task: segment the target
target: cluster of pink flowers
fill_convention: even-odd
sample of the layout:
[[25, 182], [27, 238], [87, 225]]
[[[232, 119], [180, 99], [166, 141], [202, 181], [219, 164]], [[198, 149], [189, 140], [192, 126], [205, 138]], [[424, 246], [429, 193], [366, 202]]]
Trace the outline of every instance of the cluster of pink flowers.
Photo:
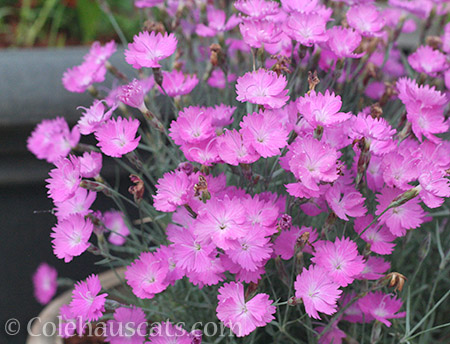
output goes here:
[[[207, 289], [215, 292], [210, 302], [216, 309], [217, 318], [238, 337], [246, 336], [271, 323], [287, 335], [286, 319], [292, 306], [312, 318], [321, 343], [341, 343], [347, 334], [337, 326], [342, 322], [357, 323], [378, 321], [389, 327], [392, 319], [405, 317], [402, 301], [387, 290], [391, 256], [400, 238], [431, 220], [427, 212], [442, 205], [450, 195], [450, 143], [443, 138], [449, 129], [448, 98], [450, 87], [450, 24], [440, 40], [434, 37], [429, 45], [422, 45], [405, 60], [395, 42], [399, 33], [415, 31], [415, 24], [402, 17], [408, 12], [427, 18], [434, 2], [389, 0], [390, 7], [381, 10], [373, 1], [333, 0], [349, 6], [325, 6], [320, 0], [302, 1], [237, 0], [232, 4], [238, 15], [204, 1], [136, 0], [136, 8], [157, 8], [168, 32], [144, 31], [134, 36], [124, 52], [126, 62], [138, 71], [135, 80], [119, 73], [107, 60], [116, 50], [114, 42], [93, 45], [82, 64], [66, 71], [62, 84], [71, 92], [89, 91], [99, 97], [85, 109], [72, 131], [62, 117], [41, 122], [28, 139], [28, 149], [38, 157], [54, 164], [47, 180], [48, 195], [53, 201], [57, 223], [50, 234], [55, 255], [67, 263], [87, 251], [125, 265], [124, 280], [129, 293], [128, 299], [142, 299], [140, 303], [108, 303], [108, 293], [103, 293], [98, 275], [93, 275], [75, 285], [72, 302], [61, 309], [62, 331], [72, 327], [67, 336], [84, 329], [73, 325], [78, 317], [83, 324], [108, 317], [107, 328], [112, 330], [127, 321], [134, 324], [127, 335], [106, 335], [107, 343], [201, 343], [201, 335], [165, 321], [157, 332], [149, 336], [147, 318], [156, 314], [143, 305], [155, 306], [183, 279], [191, 282], [193, 290]], [[128, 195], [122, 195], [101, 176], [103, 159], [127, 157], [119, 164], [132, 176]], [[57, 290], [56, 271], [44, 263], [33, 277], [36, 299], [45, 305]], [[91, 209], [100, 193], [113, 199], [121, 209], [102, 212]], [[102, 82], [108, 69], [120, 79], [106, 95], [92, 83]], [[97, 146], [81, 145], [79, 135], [91, 135]], [[126, 212], [124, 201], [138, 209], [139, 218]], [[437, 4], [433, 13], [446, 14], [446, 7]], [[278, 307], [287, 307], [283, 321], [277, 313]], [[274, 286], [272, 279], [282, 282]], [[193, 62], [188, 55], [197, 55]]]

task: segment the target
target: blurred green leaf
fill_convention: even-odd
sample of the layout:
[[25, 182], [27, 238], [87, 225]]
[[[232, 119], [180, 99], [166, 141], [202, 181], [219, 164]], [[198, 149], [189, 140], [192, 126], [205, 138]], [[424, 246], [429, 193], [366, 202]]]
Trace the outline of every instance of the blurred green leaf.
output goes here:
[[97, 31], [98, 23], [102, 16], [103, 15], [101, 10], [95, 1], [89, 0], [78, 0], [77, 5], [77, 10], [80, 29], [81, 30], [82, 40], [83, 43], [87, 43], [95, 40]]

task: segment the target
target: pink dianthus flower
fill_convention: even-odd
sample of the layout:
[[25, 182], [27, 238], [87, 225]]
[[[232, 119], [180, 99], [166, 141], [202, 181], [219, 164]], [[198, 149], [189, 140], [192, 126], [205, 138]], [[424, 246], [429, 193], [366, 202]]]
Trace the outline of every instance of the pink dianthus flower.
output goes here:
[[203, 209], [201, 209], [196, 220], [193, 224], [194, 232], [199, 238], [201, 240], [211, 239], [215, 245], [225, 250], [233, 246], [232, 240], [244, 237], [249, 229], [244, 224], [246, 217], [245, 210], [242, 206], [238, 198], [230, 198], [227, 195], [223, 200], [215, 198], [213, 198], [206, 203]]
[[78, 188], [81, 181], [80, 168], [80, 163], [76, 156], [70, 156], [70, 159], [65, 158], [57, 161], [55, 164], [56, 168], [51, 170], [49, 173], [50, 178], [46, 179], [49, 197], [51, 198], [56, 202], [62, 202], [72, 197]]
[[407, 115], [407, 119], [411, 122], [414, 135], [422, 142], [422, 135], [434, 142], [438, 142], [440, 140], [432, 134], [447, 132], [449, 126], [449, 120], [446, 121], [443, 113], [447, 100], [445, 95], [429, 85], [423, 85], [419, 86], [415, 81], [407, 78], [400, 78], [396, 84], [399, 99], [405, 104]]
[[128, 44], [128, 49], [125, 50], [125, 58], [128, 64], [132, 65], [134, 68], [139, 69], [143, 67], [156, 68], [161, 68], [159, 61], [170, 56], [175, 52], [177, 45], [177, 39], [173, 33], [169, 34], [166, 33], [163, 35], [159, 33], [145, 31], [134, 36], [133, 42]]
[[298, 275], [294, 285], [296, 298], [301, 298], [305, 306], [306, 313], [311, 317], [316, 319], [320, 319], [318, 312], [321, 312], [330, 315], [336, 312], [337, 306], [337, 301], [342, 291], [338, 289], [339, 285], [333, 282], [326, 270], [321, 267], [312, 264], [308, 269], [304, 267], [302, 273]]
[[38, 267], [36, 271], [33, 275], [34, 296], [39, 303], [43, 305], [47, 304], [53, 297], [56, 293], [58, 285], [57, 282], [57, 273], [56, 269], [52, 267], [45, 263], [41, 263]]
[[363, 271], [365, 265], [362, 257], [358, 252], [356, 243], [348, 238], [337, 238], [334, 243], [330, 241], [319, 241], [314, 244], [315, 252], [312, 261], [326, 270], [333, 281], [340, 286], [344, 287], [353, 282], [354, 278]]
[[242, 283], [231, 282], [223, 285], [219, 290], [218, 298], [219, 302], [217, 309], [217, 317], [239, 337], [245, 336], [251, 333], [258, 327], [263, 327], [274, 319], [273, 315], [276, 311], [276, 307], [272, 305], [272, 301], [269, 299], [269, 295], [261, 293], [257, 294], [251, 299], [246, 301], [244, 297], [244, 288]]
[[260, 48], [264, 45], [270, 44], [274, 44], [278, 43], [281, 39], [282, 31], [278, 24], [267, 20], [263, 20], [245, 19], [239, 26], [242, 37], [244, 42], [253, 48]]
[[223, 135], [218, 138], [218, 145], [219, 149], [218, 152], [220, 157], [225, 163], [236, 166], [241, 163], [245, 164], [249, 164], [254, 162], [258, 160], [260, 156], [251, 145], [245, 145], [242, 137], [241, 133], [234, 129], [225, 131]]
[[338, 123], [344, 122], [351, 117], [351, 113], [340, 112], [342, 105], [341, 97], [331, 93], [327, 90], [324, 94], [313, 91], [311, 93], [299, 98], [297, 104], [297, 108], [300, 113], [306, 120], [310, 124], [314, 127], [319, 125], [324, 127], [333, 126]]
[[401, 300], [391, 296], [387, 294], [383, 294], [381, 291], [377, 291], [374, 293], [370, 293], [358, 300], [358, 304], [362, 312], [369, 315], [389, 327], [391, 326], [391, 322], [387, 319], [400, 318], [405, 317], [406, 312], [397, 313], [403, 304]]
[[237, 16], [235, 14], [231, 15], [227, 22], [226, 18], [226, 14], [223, 10], [214, 8], [214, 6], [210, 5], [207, 8], [207, 12], [208, 26], [201, 23], [197, 25], [196, 29], [196, 33], [200, 36], [205, 37], [213, 37], [224, 32], [232, 29], [240, 23], [241, 19]]
[[128, 308], [121, 307], [116, 309], [114, 313], [113, 319], [106, 321], [106, 341], [112, 344], [143, 344], [147, 334], [147, 323], [145, 313], [138, 307]]
[[70, 150], [76, 146], [80, 139], [80, 133], [77, 127], [74, 127], [71, 132], [65, 118], [58, 117], [51, 120], [44, 120], [36, 126], [27, 141], [27, 149], [31, 152], [39, 159], [44, 159], [50, 163], [54, 163], [61, 158], [65, 157], [69, 154]]
[[[174, 97], [189, 94], [195, 88], [199, 81], [196, 75], [184, 75], [182, 71], [174, 70], [170, 72], [163, 71], [163, 79], [162, 86], [167, 93], [170, 97]], [[162, 92], [161, 88], [158, 89]]]
[[253, 148], [258, 153], [265, 158], [281, 154], [279, 150], [287, 145], [288, 133], [279, 121], [275, 113], [271, 112], [264, 112], [260, 111], [259, 113], [255, 113], [245, 116], [240, 124], [241, 128], [242, 128], [240, 132], [242, 134], [244, 145], [249, 148]]
[[316, 13], [305, 13], [293, 12], [283, 24], [283, 31], [292, 39], [305, 46], [311, 46], [317, 43], [326, 42], [328, 38], [326, 27], [327, 19]]
[[157, 210], [165, 212], [171, 212], [175, 211], [177, 207], [188, 203], [193, 197], [193, 185], [187, 175], [182, 171], [172, 171], [164, 174], [163, 178], [160, 178], [156, 186], [157, 192], [153, 197], [154, 201], [154, 205]]
[[238, 0], [234, 2], [234, 7], [243, 14], [254, 19], [263, 19], [271, 15], [277, 14], [279, 11], [279, 6], [276, 2], [272, 1], [260, 0]]
[[130, 233], [128, 228], [124, 220], [124, 214], [120, 211], [115, 210], [111, 210], [103, 213], [102, 219], [105, 226], [111, 233], [108, 238], [108, 241], [113, 244], [118, 246], [122, 245], [126, 242], [126, 238]]
[[105, 309], [104, 307], [107, 295], [106, 293], [98, 295], [101, 290], [101, 285], [98, 276], [93, 274], [86, 279], [86, 281], [82, 281], [77, 283], [72, 293], [72, 300], [70, 304], [70, 308], [73, 314], [88, 322], [96, 321], [102, 316]]
[[[378, 223], [375, 223], [368, 228], [361, 236], [362, 239], [367, 242], [370, 246], [370, 250], [375, 253], [382, 255], [387, 255], [391, 254], [395, 246], [393, 242], [396, 237], [390, 232], [386, 226], [383, 226]], [[354, 227], [355, 231], [359, 234], [371, 223], [373, 219], [373, 215], [369, 214], [365, 216], [360, 217], [355, 220]]]
[[351, 6], [348, 11], [346, 16], [348, 24], [353, 28], [358, 31], [361, 35], [371, 37], [380, 37], [382, 34], [382, 30], [385, 24], [385, 21], [375, 6], [371, 4], [362, 4], [364, 5]]
[[67, 263], [72, 261], [73, 257], [81, 255], [91, 245], [88, 241], [93, 231], [93, 225], [90, 219], [84, 218], [84, 216], [78, 214], [68, 215], [67, 218], [58, 222], [56, 226], [52, 228], [53, 232], [49, 235], [53, 238], [52, 243], [54, 253], [58, 258], [63, 259]]
[[[415, 197], [404, 204], [390, 209], [379, 218], [379, 222], [386, 225], [388, 227], [392, 234], [398, 237], [406, 234], [406, 230], [410, 229], [417, 228], [424, 222], [425, 213], [419, 203], [419, 199]], [[401, 190], [386, 187], [382, 189], [381, 194], [377, 194], [376, 198], [379, 204], [377, 206], [375, 215], [380, 215], [391, 203], [396, 197], [403, 193]]]
[[448, 67], [446, 55], [442, 53], [438, 50], [436, 50], [429, 46], [420, 46], [415, 52], [408, 57], [408, 61], [411, 66], [416, 72], [420, 73], [424, 73], [431, 76], [435, 77], [439, 71], [440, 72], [445, 71]]
[[167, 288], [168, 284], [166, 281], [166, 277], [168, 273], [168, 266], [157, 259], [153, 253], [149, 252], [142, 252], [136, 260], [128, 266], [125, 272], [125, 277], [128, 285], [132, 288], [133, 292], [137, 297], [150, 299]]
[[122, 157], [122, 155], [129, 153], [136, 149], [140, 140], [140, 135], [136, 139], [136, 135], [140, 122], [136, 119], [123, 119], [121, 116], [116, 119], [111, 119], [107, 122], [95, 132], [95, 136], [98, 141], [98, 145], [104, 154], [113, 157]]
[[356, 54], [354, 51], [359, 45], [362, 39], [360, 34], [351, 28], [345, 28], [341, 26], [335, 26], [330, 29], [327, 32], [329, 38], [326, 44], [331, 51], [339, 58], [358, 58], [362, 57], [365, 53]]

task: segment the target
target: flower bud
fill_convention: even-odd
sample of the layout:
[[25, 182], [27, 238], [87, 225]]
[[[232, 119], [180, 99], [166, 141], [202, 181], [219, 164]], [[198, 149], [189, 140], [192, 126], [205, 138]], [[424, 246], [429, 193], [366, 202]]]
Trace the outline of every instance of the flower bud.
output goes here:
[[420, 185], [406, 191], [398, 196], [393, 200], [389, 206], [391, 208], [398, 207], [404, 204], [418, 195], [421, 189]]
[[144, 101], [144, 96], [145, 96], [143, 88], [139, 80], [135, 79], [130, 83], [121, 87], [119, 93], [118, 97], [120, 101], [129, 106], [138, 109], [142, 112], [146, 112], [146, 107]]
[[135, 203], [139, 204], [142, 199], [143, 199], [143, 195], [145, 190], [144, 183], [140, 177], [136, 175], [132, 174], [131, 173], [130, 178], [130, 179], [135, 185], [130, 186], [128, 190], [129, 193], [133, 195]]
[[291, 228], [292, 224], [292, 218], [291, 216], [287, 214], [283, 214], [280, 219], [279, 222], [279, 228], [282, 230], [288, 230]]
[[393, 272], [386, 275], [386, 279], [389, 280], [389, 287], [394, 287], [394, 291], [400, 290], [399, 291], [401, 292], [403, 288], [405, 282], [407, 278], [403, 275], [397, 272]]
[[302, 303], [302, 299], [300, 298], [292, 297], [288, 299], [287, 304], [287, 305], [291, 306], [294, 306], [298, 305]]

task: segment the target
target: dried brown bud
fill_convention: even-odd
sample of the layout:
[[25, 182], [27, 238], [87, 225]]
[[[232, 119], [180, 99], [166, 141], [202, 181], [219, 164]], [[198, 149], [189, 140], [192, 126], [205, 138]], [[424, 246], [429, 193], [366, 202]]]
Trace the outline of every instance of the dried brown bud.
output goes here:
[[295, 248], [299, 250], [300, 251], [302, 251], [306, 245], [312, 246], [311, 245], [309, 241], [310, 236], [310, 232], [303, 232], [299, 237], [296, 242]]
[[401, 292], [403, 288], [404, 284], [407, 279], [405, 276], [397, 272], [393, 272], [388, 274], [387, 275], [386, 277], [389, 281], [390, 279], [389, 286], [390, 287], [394, 287], [394, 291], [398, 291], [397, 290]]
[[428, 36], [426, 39], [426, 44], [434, 49], [439, 49], [442, 45], [442, 39], [438, 36]]
[[129, 187], [128, 192], [133, 195], [135, 203], [139, 203], [143, 199], [143, 195], [145, 190], [144, 183], [140, 177], [136, 175], [132, 174], [131, 173], [130, 178], [130, 179], [135, 185]]
[[310, 71], [308, 71], [308, 77], [309, 91], [307, 92], [308, 96], [312, 91], [314, 91], [316, 86], [320, 83], [320, 79], [318, 78], [317, 71], [314, 71], [313, 73]]
[[282, 55], [271, 55], [271, 58], [276, 60], [276, 61], [272, 67], [271, 70], [278, 74], [276, 75], [281, 75], [283, 72], [289, 74], [292, 72], [289, 67], [291, 64], [291, 59], [288, 58]]
[[215, 43], [215, 44], [210, 45], [210, 61], [212, 65], [216, 67], [219, 66], [223, 65], [225, 61], [225, 54], [220, 45]]
[[370, 109], [371, 110], [370, 113], [371, 117], [375, 118], [377, 119], [381, 117], [383, 113], [383, 111], [379, 103], [376, 103], [372, 105]]
[[149, 20], [148, 20], [144, 22], [143, 30], [150, 32], [154, 31], [163, 34], [166, 32], [165, 29], [164, 25], [160, 22], [156, 22]]

